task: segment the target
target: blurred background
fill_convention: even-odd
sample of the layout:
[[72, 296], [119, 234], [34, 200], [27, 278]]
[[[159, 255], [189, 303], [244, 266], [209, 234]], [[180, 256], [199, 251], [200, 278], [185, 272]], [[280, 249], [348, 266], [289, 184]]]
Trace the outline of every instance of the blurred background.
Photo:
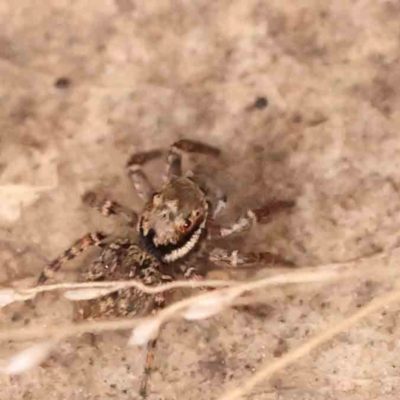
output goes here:
[[[261, 363], [279, 356], [312, 334], [360, 307], [393, 284], [397, 273], [400, 214], [399, 195], [400, 117], [399, 70], [400, 44], [400, 5], [397, 1], [303, 2], [243, 0], [227, 1], [152, 1], [114, 0], [36, 1], [14, 0], [0, 3], [0, 280], [2, 284], [38, 274], [45, 264], [90, 229], [119, 230], [115, 223], [103, 219], [81, 205], [81, 194], [96, 188], [138, 211], [142, 204], [132, 190], [124, 168], [131, 152], [166, 147], [181, 137], [201, 140], [223, 149], [223, 162], [211, 165], [203, 159], [194, 159], [227, 190], [229, 201], [227, 216], [237, 216], [244, 210], [274, 199], [296, 199], [295, 211], [280, 215], [251, 234], [245, 245], [254, 250], [272, 251], [294, 261], [299, 267], [370, 258], [354, 266], [374, 271], [337, 284], [294, 291], [279, 289], [254, 314], [233, 310], [225, 315], [197, 323], [178, 322], [168, 325], [160, 341], [156, 369], [150, 382], [155, 399], [215, 399], [230, 382], [250, 375]], [[249, 399], [397, 399], [400, 386], [397, 309], [390, 308], [340, 337], [296, 366], [285, 370], [249, 394]], [[47, 397], [67, 399], [132, 399], [140, 377], [144, 354], [124, 347], [124, 338], [111, 334], [94, 348], [77, 339], [61, 345], [50, 361], [22, 376], [0, 378], [1, 399], [35, 399]], [[69, 302], [49, 296], [29, 305], [12, 305], [0, 315], [0, 329], [27, 325], [40, 315], [44, 322], [69, 319]], [[150, 165], [149, 175], [159, 185], [164, 167], [162, 162]], [[16, 344], [0, 348], [1, 358], [14, 353]]]

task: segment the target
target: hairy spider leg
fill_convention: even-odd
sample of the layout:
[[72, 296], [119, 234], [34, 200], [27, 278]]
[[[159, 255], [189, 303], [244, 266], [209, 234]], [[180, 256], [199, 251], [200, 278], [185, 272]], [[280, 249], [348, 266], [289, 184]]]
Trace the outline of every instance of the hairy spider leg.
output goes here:
[[[194, 153], [212, 156], [213, 157], [219, 157], [221, 153], [218, 148], [196, 141], [186, 139], [182, 139], [174, 143], [170, 148], [167, 158], [167, 170], [163, 181], [169, 181], [173, 178], [182, 176], [182, 153]], [[217, 201], [216, 205], [213, 212], [213, 219], [226, 207], [227, 197], [225, 193], [218, 187], [214, 184], [210, 183], [196, 175], [194, 175], [192, 171], [188, 171], [185, 176], [195, 182], [208, 195], [212, 194]]]
[[115, 201], [108, 198], [100, 198], [96, 193], [89, 191], [83, 195], [82, 199], [84, 203], [90, 207], [95, 209], [101, 213], [104, 216], [108, 217], [112, 215], [118, 216], [123, 218], [128, 221], [129, 225], [136, 226], [139, 217], [137, 213], [129, 208], [122, 205]]
[[[150, 340], [147, 344], [146, 358], [141, 380], [139, 393], [142, 399], [146, 399], [148, 394], [147, 388], [150, 379], [154, 361], [157, 342], [160, 332], [158, 332], [158, 336], [154, 339]], [[164, 293], [160, 293], [156, 295], [154, 303], [154, 308], [152, 312], [153, 315], [163, 308], [165, 301]], [[167, 282], [171, 280], [170, 276], [165, 276], [163, 281]]]
[[169, 181], [174, 177], [178, 177], [182, 176], [182, 169], [181, 165], [182, 159], [182, 153], [195, 153], [213, 156], [214, 157], [218, 157], [220, 154], [220, 150], [212, 146], [197, 141], [186, 139], [182, 139], [172, 144], [167, 156], [167, 168], [166, 175], [164, 179], [165, 181]]
[[154, 192], [154, 188], [147, 177], [142, 168], [146, 163], [155, 159], [159, 158], [163, 155], [163, 151], [159, 150], [152, 150], [152, 151], [136, 153], [131, 156], [128, 161], [127, 166], [128, 174], [139, 197], [146, 202], [151, 199]]
[[[291, 208], [296, 204], [292, 201], [288, 201], [284, 200], [282, 201], [277, 201], [271, 202], [260, 208], [248, 210], [245, 216], [242, 217], [228, 227], [220, 227], [217, 230], [215, 226], [213, 228], [212, 237], [215, 238], [222, 237], [222, 238], [231, 236], [235, 234], [241, 233], [248, 230], [256, 223], [264, 223], [269, 222], [269, 218], [274, 214]], [[213, 221], [213, 225], [216, 225], [215, 221]]]
[[[150, 340], [147, 345], [146, 359], [142, 377], [140, 385], [140, 390], [139, 392], [142, 399], [146, 399], [148, 394], [148, 385], [153, 367], [153, 363], [155, 358], [155, 353], [156, 349], [157, 341], [161, 334], [162, 327], [157, 338]], [[187, 280], [202, 281], [200, 280], [204, 279], [201, 275], [200, 276], [196, 267], [189, 267], [184, 274], [184, 279]], [[156, 297], [155, 302], [155, 307], [152, 314], [154, 314], [158, 311], [164, 307], [165, 301], [164, 294], [160, 293], [158, 297]], [[166, 275], [163, 280], [166, 282], [172, 279]], [[200, 290], [206, 290], [208, 289], [200, 288]]]
[[[268, 203], [260, 208], [248, 210], [245, 216], [241, 217], [234, 223], [227, 227], [222, 227], [213, 219], [209, 221], [208, 225], [209, 239], [225, 238], [248, 231], [255, 223], [267, 223], [273, 214], [292, 208], [296, 204], [292, 201], [284, 201], [276, 201]], [[266, 264], [276, 264], [288, 267], [293, 267], [294, 265], [291, 261], [269, 252], [252, 252], [240, 253], [236, 250], [230, 253], [221, 249], [215, 248], [209, 256], [210, 261], [217, 265], [238, 267], [239, 266], [261, 263]]]
[[155, 356], [155, 351], [157, 343], [157, 339], [153, 339], [148, 342], [147, 347], [146, 359], [142, 377], [140, 385], [140, 390], [139, 392], [142, 399], [146, 399], [148, 394], [147, 390], [148, 386], [148, 383], [150, 378], [154, 360]]
[[221, 249], [216, 249], [209, 255], [209, 260], [216, 265], [224, 267], [237, 267], [246, 266], [246, 268], [254, 264], [258, 264], [262, 263], [264, 265], [266, 264], [287, 267], [293, 267], [296, 265], [291, 261], [286, 259], [276, 254], [268, 252], [241, 252], [237, 250], [230, 252], [225, 251]]
[[73, 259], [88, 248], [95, 246], [101, 247], [107, 237], [106, 235], [100, 232], [93, 233], [89, 233], [79, 239], [71, 246], [66, 250], [62, 254], [47, 265], [40, 275], [38, 279], [38, 284], [42, 284], [45, 282], [68, 261]]

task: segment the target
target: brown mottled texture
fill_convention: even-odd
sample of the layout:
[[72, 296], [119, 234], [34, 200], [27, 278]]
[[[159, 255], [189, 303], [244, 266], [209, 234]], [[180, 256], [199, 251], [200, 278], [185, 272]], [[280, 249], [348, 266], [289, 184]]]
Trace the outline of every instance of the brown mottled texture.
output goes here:
[[[268, 312], [254, 304], [252, 314], [232, 309], [203, 322], [174, 321], [166, 326], [157, 345], [156, 370], [151, 379], [152, 399], [214, 400], [232, 384], [253, 374], [264, 361], [268, 363], [340, 320], [392, 286], [400, 276], [400, 254], [397, 248], [400, 238], [400, 89], [400, 2], [393, 0], [334, 1], [230, 0], [207, 1], [59, 0], [15, 0], [0, 2], [0, 278], [3, 283], [38, 275], [44, 266], [84, 233], [99, 230], [125, 237], [133, 230], [82, 206], [80, 196], [88, 190], [98, 190], [137, 211], [143, 206], [123, 171], [130, 153], [166, 147], [185, 137], [223, 149], [223, 162], [191, 154], [184, 162], [217, 182], [230, 198], [221, 220], [231, 221], [247, 209], [279, 199], [297, 199], [293, 212], [278, 214], [268, 225], [255, 227], [249, 235], [228, 249], [279, 253], [304, 267], [351, 260], [356, 275], [334, 283], [273, 288], [257, 293]], [[245, 400], [398, 400], [400, 389], [399, 304], [380, 311], [254, 389]], [[126, 336], [119, 333], [102, 335], [95, 348], [80, 338], [59, 344], [50, 359], [40, 367], [19, 376], [0, 376], [0, 399], [35, 400], [49, 397], [66, 400], [132, 400], [138, 387], [145, 355], [140, 350], [126, 347]], [[32, 304], [13, 304], [0, 312], [1, 331], [10, 327], [49, 326], [71, 320], [71, 303], [54, 294], [41, 296]], [[1, 361], [29, 344], [0, 343]], [[145, 171], [159, 188], [162, 162], [156, 159]], [[65, 273], [88, 264], [91, 253], [65, 266]], [[383, 250], [387, 255], [362, 260]], [[255, 277], [263, 277], [268, 271], [254, 272]]]
[[[212, 200], [197, 184], [193, 173], [188, 177], [173, 174], [157, 192], [148, 191], [152, 187], [143, 170], [132, 169], [132, 159], [140, 166], [153, 159], [155, 154], [159, 157], [159, 151], [150, 151], [146, 153], [135, 153], [128, 162], [128, 172], [134, 181], [134, 187], [146, 203], [140, 214], [127, 210], [116, 202], [108, 199], [100, 199], [93, 191], [86, 192], [82, 197], [83, 202], [107, 217], [113, 215], [128, 217], [129, 223], [138, 220], [137, 231], [140, 240], [127, 238], [116, 239], [100, 233], [88, 234], [77, 241], [49, 264], [39, 276], [38, 284], [43, 284], [65, 265], [69, 261], [74, 259], [90, 246], [97, 246], [101, 248], [100, 255], [80, 271], [80, 281], [85, 282], [136, 280], [146, 285], [153, 286], [175, 279], [201, 279], [199, 272], [204, 276], [206, 270], [193, 262], [197, 252], [209, 264], [215, 260], [204, 253], [204, 242], [212, 237], [207, 235], [207, 226], [210, 216], [216, 213], [209, 210]], [[149, 295], [135, 288], [127, 288], [90, 300], [75, 302], [74, 320], [78, 321], [87, 320], [124, 318], [147, 315], [158, 311], [165, 303], [164, 293]], [[280, 262], [281, 258], [275, 258], [269, 253], [252, 253], [239, 257], [219, 257], [217, 261], [234, 266], [245, 264]], [[269, 215], [281, 207], [268, 207], [248, 212], [249, 217], [243, 217], [229, 229], [234, 233], [241, 233], [251, 227], [252, 220], [261, 220], [265, 213]], [[177, 148], [190, 152], [219, 155], [220, 151], [206, 144], [186, 139], [172, 144], [170, 153]], [[143, 398], [147, 397], [147, 386], [156, 350], [156, 338], [149, 343], [143, 378], [138, 392]], [[181, 173], [181, 154], [173, 161], [180, 167], [174, 171]], [[143, 182], [147, 188], [147, 195], [143, 196]], [[141, 173], [141, 185], [138, 181], [137, 172]], [[168, 269], [172, 275], [165, 275]], [[283, 202], [287, 209], [289, 203]], [[168, 155], [167, 164], [171, 161]], [[220, 227], [220, 233], [225, 229]]]
[[[98, 258], [82, 270], [79, 280], [83, 282], [98, 281], [113, 281], [134, 279], [138, 280], [147, 285], [156, 285], [162, 283], [163, 279], [159, 264], [155, 259], [147, 254], [134, 242], [128, 239], [120, 239], [113, 242], [102, 249], [101, 253]], [[154, 296], [144, 294], [144, 293], [133, 288], [127, 288], [93, 300], [78, 302], [76, 304], [76, 315], [78, 320], [83, 319], [96, 319], [100, 318], [105, 319], [138, 316], [145, 315], [152, 311], [154, 307]]]

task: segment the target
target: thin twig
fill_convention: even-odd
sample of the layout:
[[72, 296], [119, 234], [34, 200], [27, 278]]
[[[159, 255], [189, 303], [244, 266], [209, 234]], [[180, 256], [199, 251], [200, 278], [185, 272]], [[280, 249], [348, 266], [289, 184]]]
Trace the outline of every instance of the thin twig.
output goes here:
[[148, 286], [139, 281], [130, 279], [132, 280], [110, 281], [96, 282], [64, 283], [49, 285], [38, 286], [26, 289], [15, 289], [19, 294], [24, 295], [35, 294], [52, 291], [61, 290], [69, 290], [91, 288], [106, 288], [118, 290], [126, 288], [136, 288], [141, 291], [148, 294], [155, 294], [178, 288], [188, 288], [211, 287], [221, 287], [232, 286], [238, 283], [237, 281], [227, 280], [182, 281], [176, 281], [156, 286]]
[[[7, 301], [3, 306], [16, 301], [25, 301], [33, 298], [39, 293], [61, 290], [69, 292], [80, 291], [87, 289], [99, 289], [99, 293], [94, 297], [100, 297], [106, 293], [108, 294], [123, 289], [133, 287], [147, 294], [155, 294], [179, 288], [211, 288], [232, 287], [244, 285], [240, 281], [232, 280], [204, 280], [196, 281], [194, 280], [176, 281], [156, 286], [148, 286], [137, 280], [124, 280], [122, 281], [90, 282], [74, 283], [62, 283], [50, 285], [37, 286], [32, 288], [22, 289], [11, 287], [0, 288], [0, 295], [6, 296]], [[301, 282], [303, 278], [304, 274], [313, 274], [318, 279], [317, 274], [330, 275], [335, 274], [339, 271], [331, 266], [330, 267], [303, 269], [298, 272], [286, 272], [275, 277], [279, 281], [283, 275], [289, 278], [282, 278]], [[265, 285], [269, 285], [272, 278], [267, 277], [262, 279], [245, 283], [246, 290], [256, 289]], [[101, 289], [107, 289], [105, 293]], [[72, 299], [72, 296], [66, 297]]]
[[301, 358], [307, 355], [319, 346], [327, 342], [337, 335], [347, 330], [364, 318], [383, 307], [387, 306], [392, 303], [400, 300], [400, 290], [396, 289], [388, 293], [384, 294], [373, 300], [353, 314], [339, 323], [335, 323], [324, 331], [309, 340], [302, 343], [296, 348], [273, 362], [269, 361], [264, 364], [253, 376], [244, 380], [233, 389], [227, 391], [225, 394], [218, 398], [218, 400], [237, 400], [247, 393], [258, 384], [265, 380], [273, 374], [292, 364]]
[[266, 278], [252, 282], [248, 282], [241, 284], [236, 283], [235, 286], [218, 290], [211, 293], [209, 292], [194, 296], [175, 303], [158, 313], [155, 317], [151, 317], [144, 319], [123, 319], [111, 321], [87, 322], [54, 327], [25, 327], [21, 329], [13, 329], [4, 331], [0, 331], [0, 341], [7, 341], [28, 340], [40, 338], [53, 337], [59, 339], [81, 334], [87, 332], [98, 332], [129, 329], [144, 321], [155, 319], [162, 323], [179, 314], [190, 306], [197, 303], [211, 295], [221, 292], [225, 292], [237, 296], [246, 292], [270, 286], [327, 281], [339, 278], [343, 276], [337, 271], [323, 270], [318, 271], [298, 272], [289, 273]]
[[[61, 290], [69, 290], [91, 288], [106, 288], [118, 290], [125, 288], [133, 287], [147, 294], [155, 294], [178, 288], [221, 287], [235, 286], [239, 282], [235, 280], [225, 280], [179, 281], [181, 280], [159, 285], [154, 287], [146, 285], [139, 281], [135, 280], [121, 280], [119, 281], [93, 282], [79, 282], [61, 283], [49, 285], [37, 286], [32, 288], [0, 287], [0, 293], [2, 289], [8, 290], [11, 289], [23, 296], [35, 295], [39, 293]], [[339, 273], [343, 274], [345, 269], [347, 274], [356, 275], [358, 270], [354, 270], [354, 265], [361, 262], [385, 257], [398, 248], [397, 247], [386, 252], [380, 252], [374, 255], [347, 261], [327, 264], [311, 267], [302, 267], [297, 270], [306, 273], [324, 271], [342, 271]], [[280, 273], [290, 273], [287, 269], [277, 268], [272, 271]], [[367, 267], [362, 269], [363, 274], [369, 269], [376, 270], [375, 264], [369, 268]], [[267, 270], [271, 272], [272, 268]], [[293, 272], [296, 274], [299, 272]], [[262, 286], [262, 280], [260, 282]]]

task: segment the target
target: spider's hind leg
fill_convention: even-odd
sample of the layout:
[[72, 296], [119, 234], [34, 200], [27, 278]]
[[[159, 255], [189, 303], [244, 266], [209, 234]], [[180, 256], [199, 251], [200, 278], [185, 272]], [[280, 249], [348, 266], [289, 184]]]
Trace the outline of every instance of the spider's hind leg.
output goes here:
[[157, 343], [157, 339], [154, 339], [149, 341], [147, 345], [147, 349], [145, 365], [143, 372], [143, 375], [140, 384], [140, 389], [139, 393], [142, 399], [146, 399], [148, 394], [148, 384], [152, 369], [155, 355], [155, 351]]
[[230, 252], [216, 248], [210, 253], [209, 258], [211, 262], [217, 266], [226, 267], [243, 267], [241, 266], [250, 267], [259, 264], [282, 267], [291, 268], [295, 266], [293, 262], [276, 254], [268, 252], [240, 252], [236, 250]]
[[[155, 356], [157, 341], [160, 336], [162, 329], [162, 327], [158, 333], [157, 338], [150, 340], [147, 345], [146, 359], [142, 377], [140, 384], [140, 392], [141, 399], [146, 399], [148, 394], [148, 385], [151, 375], [153, 368], [153, 364]], [[184, 276], [184, 280], [191, 280], [198, 281], [203, 279], [196, 267], [190, 267], [180, 271]], [[156, 295], [155, 302], [155, 307], [152, 313], [154, 315], [164, 307], [166, 301], [165, 292]], [[161, 283], [168, 282], [172, 280], [172, 276], [164, 275]]]
[[38, 284], [43, 284], [57, 271], [68, 261], [73, 259], [85, 250], [90, 247], [95, 246], [101, 247], [107, 237], [107, 236], [100, 232], [96, 232], [94, 233], [89, 233], [79, 239], [59, 256], [47, 265], [40, 275], [38, 279]]

